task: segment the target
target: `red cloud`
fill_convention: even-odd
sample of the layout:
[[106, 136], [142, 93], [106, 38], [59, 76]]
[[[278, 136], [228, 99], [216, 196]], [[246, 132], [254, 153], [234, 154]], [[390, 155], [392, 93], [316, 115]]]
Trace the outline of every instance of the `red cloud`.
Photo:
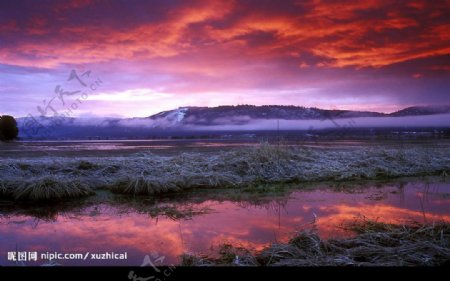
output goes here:
[[[13, 41], [8, 47], [1, 47], [0, 62], [8, 64], [24, 66], [54, 67], [62, 63], [79, 64], [122, 60], [141, 61], [145, 59], [188, 55], [205, 51], [213, 61], [223, 57], [223, 52], [233, 53], [250, 59], [296, 56], [305, 52], [312, 53], [325, 60], [314, 64], [320, 67], [379, 67], [414, 59], [450, 53], [450, 26], [442, 11], [445, 3], [408, 2], [403, 5], [393, 5], [388, 1], [367, 1], [358, 3], [345, 1], [326, 2], [312, 1], [302, 7], [294, 5], [291, 12], [265, 9], [255, 4], [252, 9], [246, 8], [239, 2], [196, 2], [192, 6], [180, 5], [172, 7], [157, 21], [141, 19], [127, 26], [97, 25], [86, 22], [81, 18], [70, 18], [70, 11], [79, 10], [96, 5], [106, 19], [111, 12], [111, 18], [116, 14], [93, 1], [84, 0], [55, 5], [55, 18], [60, 20], [49, 27], [49, 19], [37, 16], [32, 17], [21, 31], [21, 36], [6, 35], [4, 39]], [[0, 28], [1, 35], [18, 27], [11, 22]], [[87, 10], [85, 17], [95, 17], [91, 10]], [[299, 60], [298, 65], [306, 66], [305, 62]], [[145, 17], [152, 18], [151, 12]]]

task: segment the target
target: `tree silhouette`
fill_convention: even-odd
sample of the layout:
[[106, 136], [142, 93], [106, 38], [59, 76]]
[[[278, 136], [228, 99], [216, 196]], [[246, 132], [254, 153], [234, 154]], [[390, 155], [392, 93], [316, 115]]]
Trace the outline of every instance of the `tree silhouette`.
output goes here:
[[5, 141], [11, 140], [15, 139], [18, 135], [18, 132], [17, 123], [14, 117], [8, 115], [4, 115], [0, 117], [0, 140]]

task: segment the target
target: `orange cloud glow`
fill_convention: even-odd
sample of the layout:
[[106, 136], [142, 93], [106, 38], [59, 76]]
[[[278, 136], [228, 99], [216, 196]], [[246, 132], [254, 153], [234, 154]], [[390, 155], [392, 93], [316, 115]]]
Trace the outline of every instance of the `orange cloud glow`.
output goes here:
[[[67, 2], [51, 1], [39, 4], [25, 0], [28, 7], [24, 12], [15, 3], [2, 3], [0, 9], [4, 14], [0, 19], [0, 65], [8, 70], [17, 69], [54, 74], [71, 68], [94, 68], [112, 83], [105, 93], [121, 92], [133, 89], [147, 88], [191, 102], [176, 106], [201, 106], [217, 104], [212, 98], [226, 95], [225, 104], [247, 103], [252, 104], [289, 102], [306, 106], [329, 107], [344, 104], [354, 108], [367, 106], [385, 111], [392, 107], [399, 108], [408, 104], [442, 104], [442, 98], [449, 100], [444, 93], [449, 74], [447, 62], [450, 51], [450, 24], [448, 18], [448, 1], [409, 1], [395, 2], [382, 0], [358, 1], [203, 1], [153, 1], [136, 5], [128, 5], [118, 1], [109, 2], [89, 0]], [[33, 92], [38, 102], [45, 100], [44, 93], [52, 90], [47, 88], [36, 91], [34, 82], [21, 83], [3, 76], [1, 85], [11, 83], [10, 87], [26, 87], [27, 96]], [[426, 81], [440, 75], [439, 83], [411, 85], [410, 81]], [[168, 101], [162, 101], [148, 115], [173, 108], [163, 107]], [[304, 94], [305, 90], [316, 89], [315, 96]], [[100, 107], [111, 107], [110, 111], [118, 112], [112, 103]], [[423, 74], [422, 79], [416, 79], [416, 73]], [[393, 78], [404, 79], [401, 83], [395, 82]], [[128, 109], [120, 114], [129, 115]], [[18, 96], [16, 92], [8, 101]], [[402, 85], [410, 85], [406, 91]], [[288, 96], [283, 91], [294, 93]]]

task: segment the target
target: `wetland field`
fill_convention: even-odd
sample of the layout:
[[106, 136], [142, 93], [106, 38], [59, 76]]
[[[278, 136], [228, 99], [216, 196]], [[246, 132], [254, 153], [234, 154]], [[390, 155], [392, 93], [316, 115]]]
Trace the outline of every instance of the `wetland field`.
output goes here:
[[[450, 140], [373, 141], [349, 140], [313, 142], [262, 142], [219, 140], [90, 141], [15, 142], [0, 144], [0, 265], [108, 265], [140, 265], [148, 254], [161, 265], [206, 266], [216, 265], [237, 266], [328, 266], [345, 265], [384, 266], [441, 265], [450, 259]], [[127, 254], [121, 259], [60, 258], [51, 260], [44, 258], [52, 253], [108, 253], [112, 255]], [[34, 251], [40, 253], [36, 261], [12, 262], [6, 258], [11, 251]]]

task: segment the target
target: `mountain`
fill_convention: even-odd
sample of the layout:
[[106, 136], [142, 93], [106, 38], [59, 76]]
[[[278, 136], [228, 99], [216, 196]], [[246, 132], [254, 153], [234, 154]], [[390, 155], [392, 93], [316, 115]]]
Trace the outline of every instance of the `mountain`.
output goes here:
[[411, 116], [426, 115], [443, 114], [450, 113], [450, 105], [444, 106], [446, 105], [442, 106], [419, 106], [409, 107], [390, 114], [388, 115], [391, 116], [397, 117], [404, 116]]
[[450, 106], [418, 106], [410, 107], [388, 114], [375, 112], [365, 111], [335, 110], [328, 110], [316, 108], [309, 108], [297, 106], [290, 106], [268, 105], [261, 106], [245, 105], [240, 105], [236, 106], [200, 107], [184, 107], [173, 110], [162, 112], [147, 118], [163, 125], [164, 124], [171, 126], [194, 125], [201, 126], [224, 125], [244, 125], [255, 119], [305, 120], [318, 120], [369, 117], [399, 117], [428, 115], [443, 114], [450, 113]]
[[263, 105], [265, 106], [241, 105], [237, 106], [200, 107], [184, 107], [169, 111], [165, 111], [149, 117], [148, 118], [155, 121], [159, 121], [163, 120], [174, 125], [180, 124], [187, 125], [199, 125], [203, 126], [218, 125], [242, 125], [247, 123], [254, 119], [271, 119], [294, 120], [317, 120], [347, 118], [368, 117], [381, 117], [386, 115], [382, 113], [363, 111], [335, 110], [327, 110], [315, 108], [310, 108], [295, 106]]
[[282, 129], [287, 130], [303, 131], [313, 127], [317, 129], [332, 128], [342, 129], [350, 126], [362, 128], [387, 127], [447, 127], [450, 122], [450, 114], [442, 118], [438, 116], [432, 120], [428, 116], [449, 113], [450, 106], [428, 107], [421, 106], [411, 107], [389, 114], [365, 111], [331, 110], [293, 106], [286, 106], [270, 105], [264, 106], [241, 105], [237, 106], [199, 107], [183, 107], [142, 118], [58, 118], [54, 117], [18, 118], [19, 136], [24, 139], [82, 139], [97, 138], [101, 139], [114, 138], [120, 139], [129, 138], [142, 138], [182, 136], [196, 131], [200, 132], [215, 131], [263, 130], [270, 131], [277, 128], [277, 120], [281, 120]]

